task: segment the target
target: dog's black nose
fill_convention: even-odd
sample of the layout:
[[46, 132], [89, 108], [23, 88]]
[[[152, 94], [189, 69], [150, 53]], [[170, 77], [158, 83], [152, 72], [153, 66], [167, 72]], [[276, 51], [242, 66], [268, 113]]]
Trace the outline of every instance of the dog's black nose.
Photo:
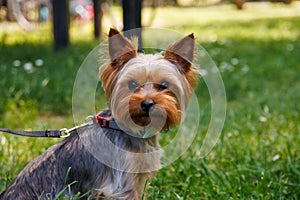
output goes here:
[[143, 101], [142, 100], [141, 107], [141, 108], [144, 112], [149, 113], [150, 108], [155, 104], [153, 101], [154, 100], [148, 99]]

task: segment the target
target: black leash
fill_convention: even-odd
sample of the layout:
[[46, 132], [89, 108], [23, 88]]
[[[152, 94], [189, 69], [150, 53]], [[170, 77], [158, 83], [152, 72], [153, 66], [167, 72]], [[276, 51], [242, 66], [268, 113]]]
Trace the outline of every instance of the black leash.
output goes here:
[[42, 137], [57, 138], [61, 138], [64, 134], [64, 130], [54, 130], [36, 131], [27, 131], [13, 130], [2, 128], [0, 128], [0, 131], [3, 132], [9, 133], [22, 136], [35, 137]]
[[4, 132], [13, 134], [21, 136], [34, 137], [38, 137], [57, 138], [63, 138], [67, 137], [75, 130], [82, 127], [93, 124], [94, 123], [98, 124], [101, 128], [106, 128], [110, 129], [121, 130], [118, 126], [116, 122], [113, 120], [108, 119], [99, 115], [95, 115], [97, 116], [92, 117], [92, 121], [88, 122], [72, 128], [70, 129], [63, 128], [59, 130], [55, 130], [35, 131], [29, 131], [13, 130], [4, 128], [0, 128], [0, 132]]

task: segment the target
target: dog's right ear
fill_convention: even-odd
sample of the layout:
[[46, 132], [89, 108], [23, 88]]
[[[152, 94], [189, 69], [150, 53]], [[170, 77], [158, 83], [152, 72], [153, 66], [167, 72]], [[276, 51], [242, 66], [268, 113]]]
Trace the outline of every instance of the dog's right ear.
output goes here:
[[116, 29], [110, 28], [109, 34], [108, 45], [109, 54], [111, 62], [111, 66], [114, 68], [119, 68], [121, 67], [132, 58], [136, 57], [137, 55], [137, 41], [133, 40], [131, 41], [129, 40], [125, 37], [120, 34]]
[[166, 48], [164, 58], [170, 61], [171, 63], [175, 64], [181, 73], [185, 74], [191, 70], [192, 68], [192, 64], [194, 56], [195, 48], [195, 41], [193, 33], [191, 34], [172, 44], [171, 44]]

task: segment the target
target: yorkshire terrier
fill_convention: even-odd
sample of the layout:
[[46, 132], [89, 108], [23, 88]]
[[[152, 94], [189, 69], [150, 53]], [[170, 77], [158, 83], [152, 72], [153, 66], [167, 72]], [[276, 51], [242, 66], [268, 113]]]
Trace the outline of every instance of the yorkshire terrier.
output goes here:
[[167, 47], [163, 54], [149, 54], [139, 53], [137, 39], [128, 39], [114, 29], [110, 29], [109, 33], [108, 44], [109, 61], [100, 67], [99, 76], [107, 99], [108, 109], [95, 116], [92, 121], [73, 130], [70, 136], [51, 147], [41, 155], [29, 163], [12, 182], [8, 188], [0, 195], [0, 200], [13, 200], [56, 199], [62, 197], [70, 198], [77, 197], [81, 199], [109, 199], [132, 200], [142, 199], [147, 179], [153, 176], [157, 170], [161, 168], [160, 160], [162, 153], [158, 140], [158, 131], [166, 131], [179, 124], [183, 120], [187, 103], [196, 85], [199, 72], [192, 63], [194, 56], [195, 43], [193, 33]]

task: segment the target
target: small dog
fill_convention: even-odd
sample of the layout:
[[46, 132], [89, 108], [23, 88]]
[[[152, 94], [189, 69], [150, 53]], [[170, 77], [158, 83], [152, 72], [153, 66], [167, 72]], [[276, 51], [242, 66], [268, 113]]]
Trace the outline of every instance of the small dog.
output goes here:
[[99, 76], [107, 98], [108, 109], [95, 116], [92, 121], [73, 130], [70, 136], [51, 147], [41, 155], [29, 163], [13, 181], [9, 187], [0, 195], [0, 200], [12, 200], [55, 199], [62, 197], [70, 198], [81, 195], [80, 199], [108, 199], [135, 200], [143, 198], [143, 193], [147, 179], [153, 176], [157, 170], [161, 168], [160, 160], [162, 153], [159, 145], [157, 131], [168, 131], [170, 127], [176, 126], [182, 121], [188, 101], [196, 85], [199, 72], [192, 64], [194, 56], [195, 43], [193, 33], [167, 47], [163, 55], [159, 54], [148, 54], [138, 53], [137, 39], [133, 38], [130, 40], [123, 36], [116, 29], [110, 29], [108, 43], [109, 61], [100, 67]]

